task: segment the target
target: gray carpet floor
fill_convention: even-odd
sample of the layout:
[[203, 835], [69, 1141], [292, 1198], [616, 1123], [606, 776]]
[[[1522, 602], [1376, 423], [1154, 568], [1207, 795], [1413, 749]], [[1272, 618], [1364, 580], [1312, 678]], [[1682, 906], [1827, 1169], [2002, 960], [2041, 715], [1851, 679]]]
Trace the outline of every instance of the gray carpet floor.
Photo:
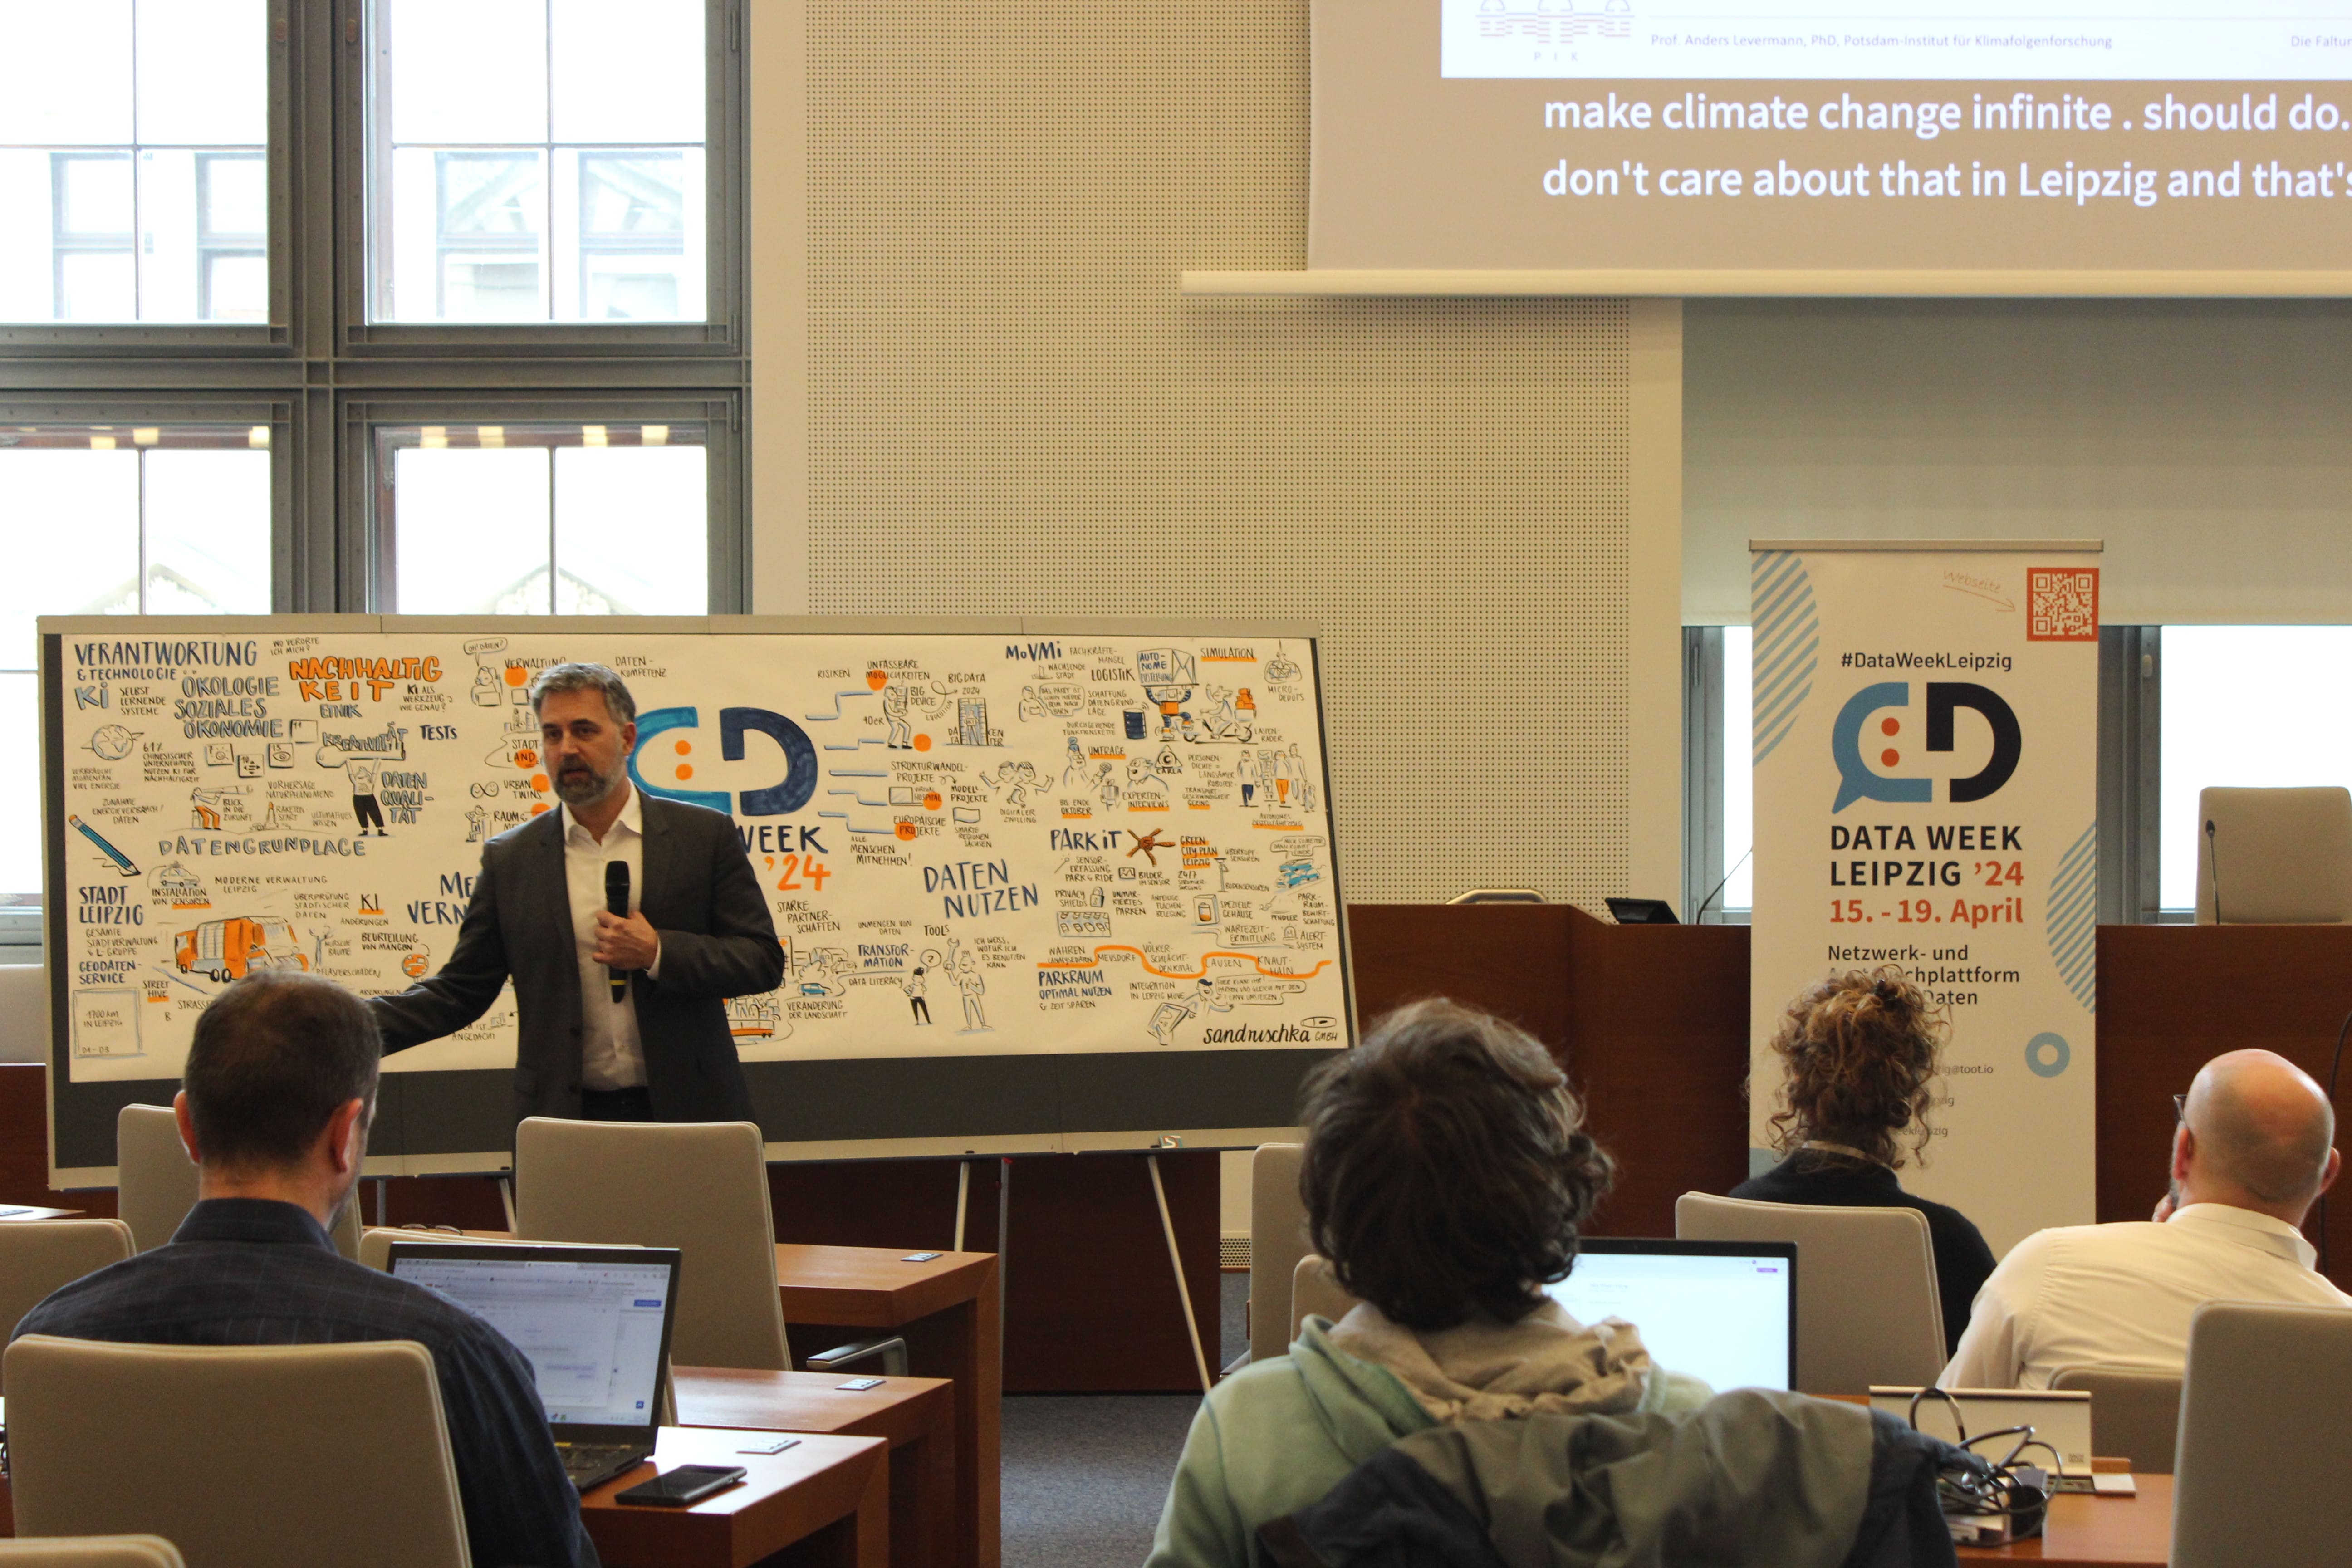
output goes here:
[[[1148, 1552], [1172, 1471], [1200, 1398], [1193, 1394], [1008, 1395], [1003, 1405], [1003, 1559], [1005, 1568], [1139, 1568]], [[1222, 1274], [1220, 1365], [1228, 1364], [1247, 1347], [1242, 1321], [1247, 1275]]]

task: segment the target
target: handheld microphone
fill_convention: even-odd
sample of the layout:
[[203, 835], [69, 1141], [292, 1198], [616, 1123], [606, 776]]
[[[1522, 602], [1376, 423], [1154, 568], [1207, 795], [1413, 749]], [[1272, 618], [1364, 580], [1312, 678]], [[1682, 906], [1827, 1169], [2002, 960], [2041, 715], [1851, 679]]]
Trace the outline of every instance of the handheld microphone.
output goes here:
[[2203, 826], [2208, 841], [2208, 858], [2216, 925], [2223, 923], [2222, 919], [2218, 863], [2218, 845], [2215, 821], [2209, 817]]
[[[625, 861], [613, 860], [606, 863], [604, 883], [608, 911], [616, 917], [625, 919], [628, 915], [631, 880], [629, 868]], [[607, 967], [611, 998], [615, 1004], [625, 999], [627, 983], [626, 971]]]

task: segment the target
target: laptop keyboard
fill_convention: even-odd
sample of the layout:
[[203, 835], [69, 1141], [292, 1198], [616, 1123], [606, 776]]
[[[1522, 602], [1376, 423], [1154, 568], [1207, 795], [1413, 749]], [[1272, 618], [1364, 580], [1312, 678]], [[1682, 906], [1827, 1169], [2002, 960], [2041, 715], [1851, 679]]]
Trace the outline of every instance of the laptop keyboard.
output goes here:
[[652, 1450], [643, 1445], [558, 1443], [557, 1447], [567, 1474], [578, 1490], [584, 1491], [609, 1479], [650, 1456]]

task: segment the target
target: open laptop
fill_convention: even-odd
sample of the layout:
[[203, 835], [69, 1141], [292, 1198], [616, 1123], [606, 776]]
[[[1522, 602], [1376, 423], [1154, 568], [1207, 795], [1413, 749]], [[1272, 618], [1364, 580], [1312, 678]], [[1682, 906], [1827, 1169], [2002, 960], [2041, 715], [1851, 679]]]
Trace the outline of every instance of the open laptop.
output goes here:
[[567, 1474], [583, 1492], [651, 1457], [656, 1445], [664, 1377], [676, 1313], [679, 1251], [670, 1248], [404, 1242], [391, 1245], [387, 1270], [398, 1279], [436, 1289], [486, 1320], [528, 1357]]
[[1717, 1393], [1745, 1387], [1788, 1391], [1796, 1385], [1796, 1244], [1607, 1238], [1583, 1238], [1569, 1278], [1545, 1289], [1582, 1324], [1614, 1316], [1634, 1324], [1655, 1365], [1701, 1379]]

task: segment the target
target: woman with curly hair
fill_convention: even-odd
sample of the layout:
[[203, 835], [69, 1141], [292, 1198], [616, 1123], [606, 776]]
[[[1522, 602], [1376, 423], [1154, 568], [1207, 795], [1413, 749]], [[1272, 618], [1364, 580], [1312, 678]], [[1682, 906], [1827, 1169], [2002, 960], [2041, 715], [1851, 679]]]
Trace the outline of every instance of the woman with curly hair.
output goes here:
[[1801, 993], [1789, 1005], [1770, 1047], [1784, 1066], [1783, 1105], [1771, 1120], [1774, 1148], [1785, 1157], [1773, 1169], [1732, 1189], [1734, 1198], [1822, 1206], [1903, 1206], [1922, 1213], [1930, 1229], [1948, 1355], [1968, 1326], [1975, 1296], [1996, 1263], [1978, 1227], [1956, 1209], [1905, 1192], [1895, 1173], [1909, 1158], [1922, 1161], [1932, 1132], [1927, 1119], [1946, 1025], [1919, 989], [1895, 968], [1832, 975]]
[[1194, 1417], [1146, 1568], [1247, 1568], [1257, 1527], [1317, 1501], [1351, 1470], [1407, 1434], [1444, 1424], [1551, 1413], [1613, 1415], [1696, 1409], [1710, 1394], [1704, 1383], [1654, 1367], [1633, 1326], [1615, 1318], [1581, 1325], [1543, 1290], [1572, 1269], [1580, 1226], [1610, 1186], [1614, 1163], [1582, 1129], [1582, 1110], [1544, 1047], [1511, 1024], [1446, 1000], [1427, 1000], [1389, 1014], [1360, 1046], [1320, 1063], [1305, 1084], [1305, 1144], [1300, 1183], [1312, 1243], [1358, 1304], [1337, 1322], [1309, 1316], [1286, 1355], [1251, 1365], [1217, 1385]]

